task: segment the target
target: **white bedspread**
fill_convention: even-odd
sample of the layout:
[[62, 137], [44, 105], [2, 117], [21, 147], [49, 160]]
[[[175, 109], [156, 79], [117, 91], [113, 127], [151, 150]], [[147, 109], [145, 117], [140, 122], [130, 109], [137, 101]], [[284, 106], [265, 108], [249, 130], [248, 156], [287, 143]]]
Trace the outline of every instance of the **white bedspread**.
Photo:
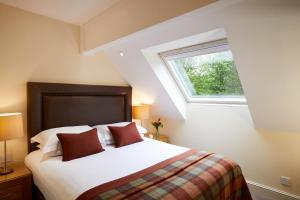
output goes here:
[[164, 160], [175, 156], [188, 150], [187, 148], [176, 146], [146, 138], [144, 138], [144, 141], [119, 148], [115, 148], [111, 146], [105, 146], [105, 151], [97, 154], [81, 158], [66, 162], [62, 162], [60, 157], [52, 157], [44, 160], [40, 150], [35, 151], [26, 156], [25, 163], [32, 172], [35, 185], [41, 190], [47, 200], [71, 200], [75, 199], [84, 192], [96, 186], [128, 175], [144, 169]]

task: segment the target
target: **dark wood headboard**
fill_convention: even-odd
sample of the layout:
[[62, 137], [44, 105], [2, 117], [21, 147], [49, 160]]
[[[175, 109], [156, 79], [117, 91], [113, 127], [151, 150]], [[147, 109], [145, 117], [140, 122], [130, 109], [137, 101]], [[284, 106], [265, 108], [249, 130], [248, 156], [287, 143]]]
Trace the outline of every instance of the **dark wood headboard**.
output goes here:
[[27, 85], [27, 121], [28, 151], [30, 152], [37, 149], [36, 144], [31, 144], [29, 139], [44, 130], [57, 127], [83, 125], [93, 125], [128, 121], [132, 120], [131, 108], [132, 88], [130, 87], [109, 86], [87, 85], [48, 83], [29, 82]]

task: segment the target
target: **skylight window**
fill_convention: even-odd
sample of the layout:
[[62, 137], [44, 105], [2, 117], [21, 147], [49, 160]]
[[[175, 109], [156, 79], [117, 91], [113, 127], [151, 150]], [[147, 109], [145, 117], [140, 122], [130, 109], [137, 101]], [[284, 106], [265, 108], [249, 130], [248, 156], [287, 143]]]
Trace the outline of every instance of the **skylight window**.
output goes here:
[[234, 62], [233, 56], [229, 48], [227, 39], [220, 40], [211, 42], [165, 52], [160, 54], [178, 85], [182, 91], [188, 102], [224, 103], [231, 103], [242, 104], [246, 102], [240, 80]]

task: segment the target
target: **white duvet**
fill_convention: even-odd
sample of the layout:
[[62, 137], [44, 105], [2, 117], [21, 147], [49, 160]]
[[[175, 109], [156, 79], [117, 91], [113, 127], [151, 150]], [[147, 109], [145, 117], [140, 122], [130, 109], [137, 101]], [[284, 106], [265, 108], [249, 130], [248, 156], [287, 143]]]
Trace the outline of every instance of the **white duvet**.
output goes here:
[[128, 175], [149, 167], [157, 163], [182, 153], [188, 150], [187, 148], [176, 146], [146, 138], [144, 138], [144, 141], [119, 148], [115, 148], [111, 146], [105, 146], [105, 151], [97, 154], [88, 156], [70, 161], [66, 162], [61, 162], [61, 156], [44, 159], [41, 151], [39, 150], [32, 152], [26, 156], [25, 161], [26, 166], [32, 171], [35, 185], [37, 186], [44, 195], [47, 200], [74, 200], [84, 192], [96, 186]]

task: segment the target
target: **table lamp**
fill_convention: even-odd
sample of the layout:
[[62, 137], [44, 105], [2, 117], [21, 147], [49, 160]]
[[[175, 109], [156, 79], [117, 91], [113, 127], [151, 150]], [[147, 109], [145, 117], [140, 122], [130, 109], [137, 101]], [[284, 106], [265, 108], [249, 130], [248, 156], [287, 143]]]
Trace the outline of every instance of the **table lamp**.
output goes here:
[[141, 121], [141, 127], [142, 125], [142, 120], [150, 119], [149, 118], [150, 115], [149, 110], [149, 105], [135, 105], [137, 106], [133, 106], [132, 110], [132, 114], [134, 119], [137, 119]]
[[23, 127], [22, 114], [20, 113], [6, 113], [4, 114], [0, 114], [0, 141], [4, 141], [4, 163], [0, 170], [0, 175], [8, 174], [12, 172], [13, 172], [13, 168], [9, 167], [7, 164], [6, 145], [6, 141], [12, 139], [20, 137], [23, 135]]

